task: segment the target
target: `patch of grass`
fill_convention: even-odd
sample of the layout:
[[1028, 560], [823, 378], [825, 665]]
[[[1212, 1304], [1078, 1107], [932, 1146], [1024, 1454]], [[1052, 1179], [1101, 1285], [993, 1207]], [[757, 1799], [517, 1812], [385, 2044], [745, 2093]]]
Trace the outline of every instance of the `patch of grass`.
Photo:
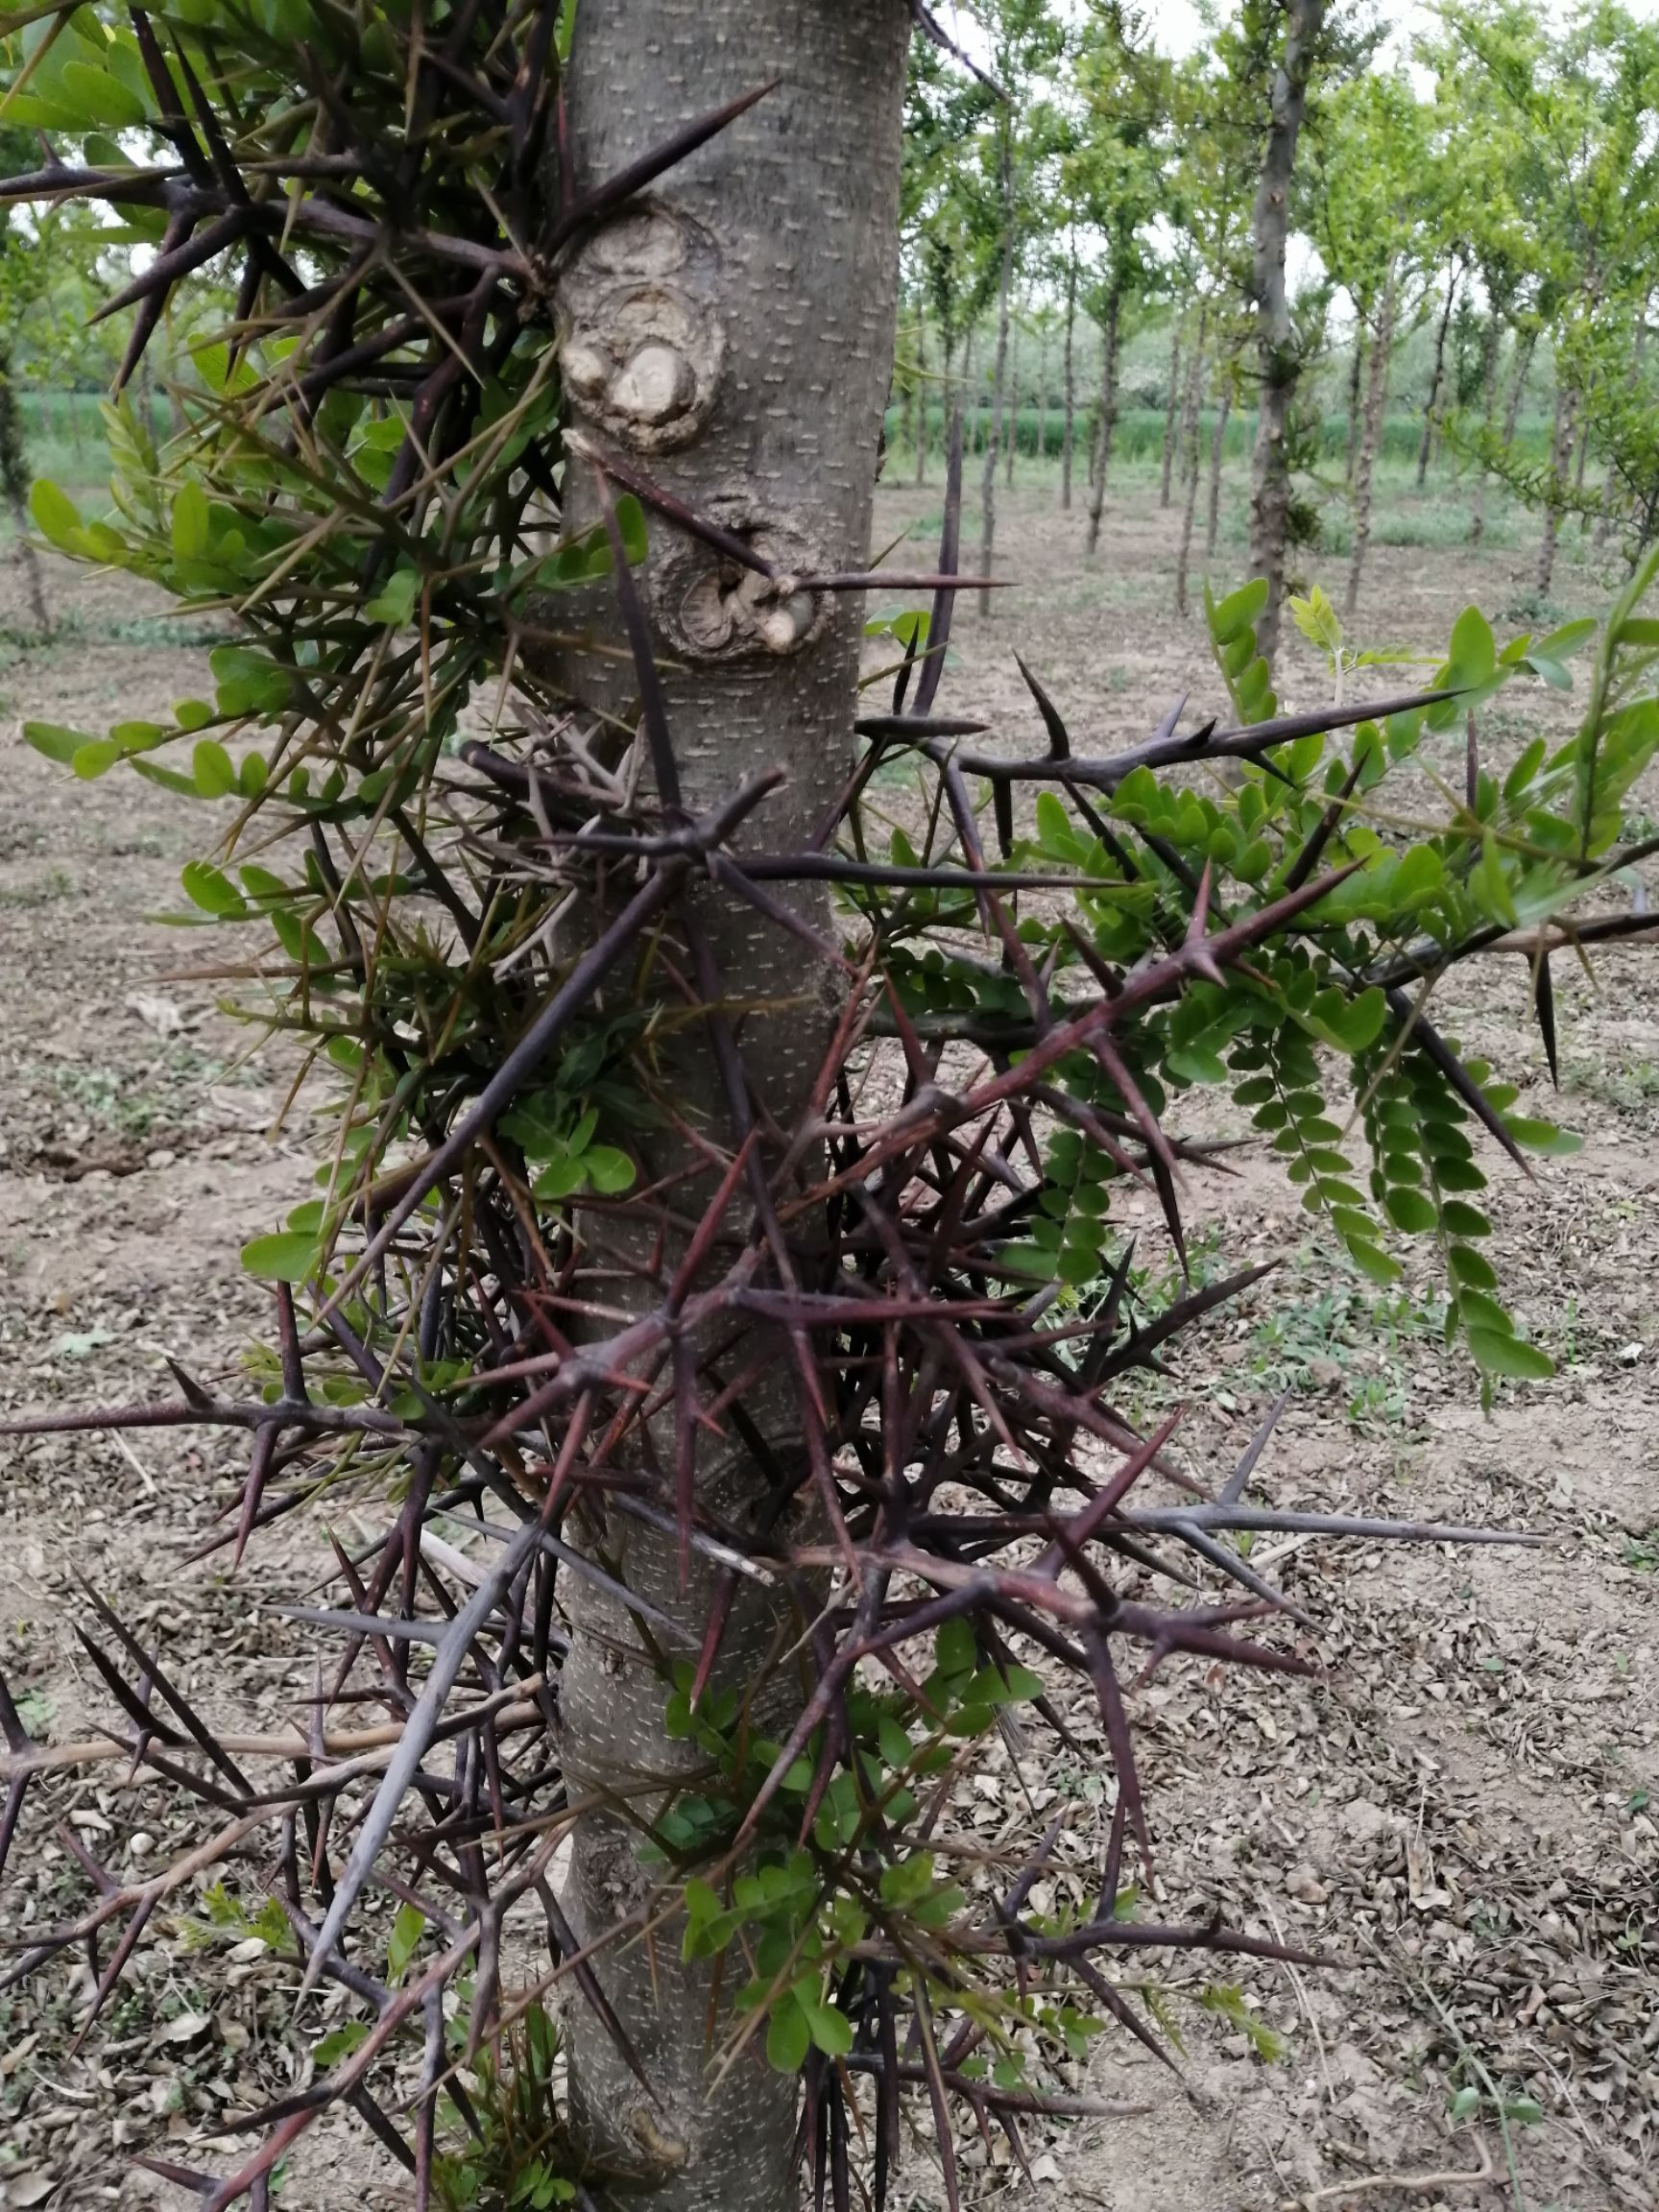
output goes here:
[[79, 886], [64, 869], [54, 866], [43, 876], [19, 883], [0, 886], [0, 908], [13, 910], [35, 909], [77, 895]]
[[130, 1141], [148, 1137], [167, 1116], [162, 1101], [146, 1089], [134, 1084], [131, 1072], [103, 1066], [54, 1068], [51, 1088], [58, 1097], [93, 1122]]
[[36, 659], [77, 643], [116, 643], [154, 647], [177, 647], [204, 650], [236, 641], [234, 634], [221, 626], [192, 625], [158, 614], [132, 615], [103, 614], [73, 605], [54, 610], [54, 628], [45, 637], [32, 626], [22, 628], [0, 626], [0, 645]]
[[178, 1126], [180, 1117], [177, 1094], [225, 1080], [257, 1083], [257, 1075], [244, 1068], [228, 1078], [223, 1062], [187, 1043], [173, 1042], [142, 1074], [129, 1069], [93, 1065], [60, 1065], [52, 1067], [47, 1082], [55, 1094], [92, 1122], [128, 1142], [141, 1142], [162, 1128]]
[[[1333, 1262], [1322, 1253], [1302, 1255], [1296, 1268], [1305, 1293], [1271, 1307], [1250, 1334], [1244, 1369], [1258, 1383], [1273, 1391], [1313, 1392], [1339, 1382], [1346, 1390], [1348, 1418], [1362, 1426], [1397, 1425], [1407, 1420], [1410, 1405], [1407, 1347], [1437, 1339], [1443, 1331], [1444, 1308], [1438, 1301], [1420, 1302], [1408, 1292], [1390, 1294], [1374, 1291], [1356, 1275], [1333, 1275]], [[1359, 1363], [1380, 1358], [1382, 1367]]]
[[1659, 1098], [1659, 1062], [1644, 1058], [1622, 1065], [1601, 1063], [1592, 1060], [1570, 1060], [1563, 1071], [1562, 1089], [1568, 1094], [1587, 1095], [1624, 1113], [1640, 1112]]

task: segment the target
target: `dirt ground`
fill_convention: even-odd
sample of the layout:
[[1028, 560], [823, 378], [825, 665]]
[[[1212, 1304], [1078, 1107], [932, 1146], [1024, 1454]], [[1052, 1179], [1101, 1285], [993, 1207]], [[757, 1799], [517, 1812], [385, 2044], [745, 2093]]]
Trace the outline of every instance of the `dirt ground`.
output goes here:
[[[1490, 1525], [1543, 1536], [1539, 1549], [1399, 1551], [1293, 1540], [1258, 1552], [1315, 1623], [1306, 1647], [1327, 1671], [1313, 1689], [1171, 1668], [1137, 1699], [1166, 1915], [1215, 1911], [1332, 1952], [1329, 1971], [1164, 1972], [1180, 2074], [1107, 2038], [1088, 2087], [1142, 2109], [1034, 2141], [1035, 2191], [1005, 2155], [963, 2137], [980, 2201], [1129, 2211], [1245, 2212], [1284, 2205], [1648, 2212], [1659, 2200], [1659, 965], [1633, 949], [1557, 976], [1565, 1095], [1553, 1106], [1518, 960], [1466, 970], [1448, 998], [1451, 1027], [1587, 1139], [1576, 1158], [1494, 1176], [1495, 1254], [1507, 1296], [1561, 1366], [1551, 1383], [1500, 1394], [1490, 1418], [1420, 1302], [1371, 1292], [1317, 1239], [1271, 1166], [1252, 1154], [1190, 1195], [1200, 1251], [1286, 1264], [1210, 1334], [1202, 1371], [1147, 1385], [1141, 1412], [1186, 1401], [1185, 1446], [1206, 1472], [1233, 1457], [1280, 1390], [1293, 1396], [1257, 1480], [1264, 1501]], [[131, 778], [79, 784], [14, 740], [26, 717], [97, 729], [201, 691], [206, 635], [179, 635], [126, 583], [52, 573], [59, 637], [31, 645], [16, 575], [0, 573], [0, 1406], [81, 1405], [167, 1394], [167, 1355], [208, 1376], [228, 1371], [265, 1317], [236, 1251], [310, 1188], [304, 1115], [274, 1136], [287, 1074], [215, 1009], [198, 937], [156, 919], [181, 904], [178, 869], [204, 842], [204, 814]], [[326, 1575], [321, 1529], [275, 1535], [241, 1577], [189, 1554], [234, 1479], [229, 1453], [160, 1432], [125, 1450], [104, 1435], [0, 1447], [0, 1660], [36, 1737], [66, 1740], [105, 1710], [106, 1695], [73, 1633], [96, 1586], [216, 1716], [270, 1726], [310, 1689], [311, 1650], [269, 1607]], [[307, 2079], [326, 2006], [297, 2021], [283, 1984], [190, 1898], [83, 2052], [72, 2046], [92, 1984], [84, 1960], [0, 1994], [0, 2206], [183, 2206], [190, 2198], [130, 2164], [134, 2151], [224, 2167], [214, 2125]], [[960, 628], [945, 699], [996, 720], [1010, 744], [1041, 742], [1011, 652], [1023, 651], [1093, 751], [1142, 736], [1179, 691], [1219, 704], [1200, 624], [1171, 613], [1175, 520], [1144, 479], [1116, 491], [1096, 568], [1045, 483], [1003, 495], [998, 552], [1028, 588]], [[126, 1790], [113, 1768], [33, 1795], [0, 1908], [0, 1936], [14, 1945], [89, 1894], [63, 1832], [116, 1868], [179, 1847], [195, 1818], [153, 1782]], [[1479, 557], [1434, 541], [1376, 546], [1358, 621], [1365, 639], [1436, 647], [1471, 598], [1499, 619], [1526, 599], [1531, 544], [1494, 542]], [[398, 2176], [345, 2124], [297, 2153], [277, 2199], [286, 2212], [398, 2205]], [[1029, 1817], [1003, 1751], [973, 1816], [989, 1839]], [[1100, 1776], [1084, 1765], [1024, 1775], [1035, 1801], [1098, 1806]], [[882, 490], [878, 541], [938, 517], [938, 488]], [[1598, 611], [1608, 587], [1570, 545], [1554, 588], [1561, 613]], [[1280, 686], [1292, 706], [1323, 696], [1324, 672], [1296, 646]], [[906, 2170], [916, 2212], [943, 2200], [922, 2138]], [[1216, 585], [1241, 576], [1235, 493]], [[1496, 717], [1492, 744], [1519, 749], [1530, 706]], [[1085, 1815], [1074, 1830], [1079, 1870], [1096, 1844]], [[1133, 1197], [1118, 1216], [1157, 1236]]]

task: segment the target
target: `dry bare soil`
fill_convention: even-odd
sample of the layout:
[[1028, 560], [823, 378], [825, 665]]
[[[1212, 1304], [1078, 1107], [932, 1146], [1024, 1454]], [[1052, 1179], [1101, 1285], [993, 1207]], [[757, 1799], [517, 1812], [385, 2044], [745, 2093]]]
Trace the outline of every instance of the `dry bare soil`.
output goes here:
[[[1107, 2038], [1086, 2086], [1139, 2110], [1031, 2142], [1035, 2179], [966, 2132], [962, 2148], [984, 2203], [1229, 2212], [1290, 2205], [1649, 2212], [1659, 2199], [1659, 953], [1637, 947], [1558, 974], [1565, 1094], [1553, 1105], [1517, 960], [1471, 967], [1448, 992], [1448, 1024], [1586, 1138], [1584, 1151], [1526, 1179], [1494, 1162], [1497, 1258], [1518, 1312], [1561, 1362], [1556, 1381], [1480, 1405], [1468, 1368], [1439, 1346], [1431, 1274], [1397, 1300], [1369, 1291], [1320, 1242], [1269, 1162], [1247, 1152], [1190, 1195], [1200, 1255], [1283, 1260], [1279, 1272], [1137, 1405], [1143, 1415], [1186, 1402], [1182, 1437], [1200, 1471], [1225, 1466], [1281, 1390], [1291, 1403], [1257, 1479], [1265, 1501], [1500, 1526], [1544, 1537], [1538, 1549], [1408, 1552], [1300, 1541], [1257, 1551], [1309, 1616], [1312, 1687], [1171, 1667], [1137, 1696], [1166, 1914], [1227, 1917], [1334, 1954], [1330, 1970], [1160, 1970], [1180, 2072]], [[304, 1114], [274, 1135], [288, 1073], [215, 1010], [201, 936], [162, 925], [205, 818], [130, 778], [77, 784], [14, 740], [30, 716], [95, 730], [201, 690], [206, 637], [176, 634], [130, 585], [53, 572], [58, 639], [31, 646], [15, 574], [6, 571], [0, 813], [0, 1407], [164, 1396], [168, 1354], [209, 1377], [228, 1372], [265, 1316], [236, 1251], [310, 1186]], [[95, 1585], [214, 1717], [251, 1728], [292, 1715], [312, 1685], [313, 1649], [272, 1607], [329, 1572], [320, 1527], [273, 1538], [233, 1580], [222, 1555], [189, 1558], [237, 1479], [228, 1449], [161, 1432], [124, 1448], [103, 1435], [0, 1447], [0, 1662], [39, 1739], [83, 1735], [108, 1703], [74, 1632]], [[84, 1956], [0, 1995], [0, 2206], [179, 2206], [190, 2198], [130, 2164], [134, 2151], [224, 2169], [213, 2127], [306, 2079], [328, 2008], [294, 2018], [289, 1979], [257, 1946], [204, 1928], [202, 1899], [186, 1888], [86, 2048], [73, 2047], [93, 1982]], [[946, 698], [995, 719], [1011, 745], [1041, 741], [1011, 651], [1024, 650], [1093, 750], [1142, 736], [1179, 690], [1218, 702], [1200, 624], [1171, 613], [1174, 519], [1134, 480], [1110, 501], [1101, 562], [1089, 571], [1046, 485], [1004, 496], [998, 553], [1028, 588], [960, 630]], [[183, 1847], [199, 1816], [118, 1767], [63, 1778], [32, 1799], [0, 1907], [0, 1936], [15, 1946], [90, 1896], [74, 1841], [121, 1873]], [[1358, 625], [1367, 639], [1436, 645], [1471, 598], [1498, 618], [1523, 597], [1528, 549], [1377, 548]], [[998, 1747], [968, 1814], [990, 1845], [1043, 1807], [1070, 1808], [1052, 1888], [1080, 1894], [1099, 1858], [1105, 1756], [1068, 1765]], [[296, 2154], [277, 2199], [286, 2212], [398, 2205], [398, 2175], [345, 2124]], [[1552, 701], [1511, 703], [1487, 738], [1500, 757], [1564, 711]], [[879, 539], [937, 517], [939, 492], [883, 490]], [[1608, 580], [1567, 559], [1554, 588], [1562, 612], [1596, 611]], [[936, 2164], [919, 2136], [906, 2174], [916, 2208], [942, 2203]], [[1297, 646], [1282, 685], [1294, 705], [1321, 696], [1324, 674]], [[1119, 1210], [1156, 1250], [1158, 1225], [1132, 1197]], [[1236, 582], [1241, 556], [1225, 541], [1217, 582]]]

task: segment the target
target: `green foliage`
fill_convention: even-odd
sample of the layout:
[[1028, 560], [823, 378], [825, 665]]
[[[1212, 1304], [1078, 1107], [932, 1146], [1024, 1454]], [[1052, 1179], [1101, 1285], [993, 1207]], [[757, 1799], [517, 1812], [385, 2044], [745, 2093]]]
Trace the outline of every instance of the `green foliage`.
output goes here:
[[[533, 2000], [506, 2031], [497, 2047], [482, 2044], [469, 2062], [471, 2084], [469, 2104], [477, 2125], [475, 2132], [461, 2133], [465, 2148], [435, 2160], [435, 2180], [448, 2212], [542, 2212], [576, 2201], [582, 2169], [569, 2145], [557, 2103], [555, 2079], [561, 2045], [555, 2023], [539, 2000]], [[452, 2060], [463, 2056], [467, 2038], [465, 2019], [448, 2022], [446, 2040]]]
[[[1512, 1117], [1513, 1090], [1433, 1037], [1419, 984], [1490, 936], [1549, 922], [1612, 874], [1625, 796], [1659, 746], [1659, 706], [1650, 693], [1659, 632], [1635, 611], [1659, 564], [1647, 564], [1602, 625], [1583, 622], [1501, 643], [1476, 608], [1457, 616], [1442, 661], [1357, 647], [1317, 586], [1290, 611], [1343, 687], [1360, 672], [1414, 660], [1452, 699], [1357, 721], [1350, 735], [1307, 734], [1266, 749], [1227, 786], [1137, 766], [1087, 810], [1046, 792], [1002, 865], [1074, 871], [1073, 916], [1025, 914], [1019, 934], [1034, 959], [1069, 971], [1080, 929], [1097, 962], [1127, 973], [1157, 952], [1198, 878], [1209, 870], [1214, 901], [1229, 914], [1269, 902], [1302, 879], [1311, 852], [1321, 871], [1348, 870], [1310, 912], [1308, 928], [1219, 980], [1197, 979], [1117, 1044], [1115, 1066], [1082, 1046], [1054, 1064], [1051, 1097], [1062, 1123], [1046, 1139], [1040, 1203], [1002, 1253], [1011, 1279], [1053, 1280], [1080, 1293], [1112, 1267], [1111, 1192], [1124, 1161], [1105, 1136], [1165, 1114], [1190, 1087], [1227, 1083], [1310, 1213], [1326, 1223], [1373, 1284], [1398, 1280], [1397, 1238], [1432, 1238], [1447, 1279], [1447, 1334], [1464, 1340], [1484, 1379], [1541, 1380], [1551, 1364], [1517, 1329], [1479, 1241], [1479, 1122], [1514, 1147], [1560, 1152], [1576, 1142], [1551, 1124]], [[1553, 752], [1535, 740], [1502, 779], [1486, 774], [1443, 826], [1402, 836], [1387, 780], [1439, 734], [1518, 683], [1571, 684], [1568, 661], [1594, 646], [1590, 700], [1579, 734]], [[1018, 1053], [1026, 1003], [1012, 974], [991, 973], [951, 942], [968, 910], [954, 893], [915, 891], [893, 913], [855, 893], [851, 902], [881, 929], [894, 986], [923, 1033], [998, 1035]], [[1265, 589], [1255, 583], [1206, 604], [1212, 646], [1241, 731], [1269, 719], [1278, 707], [1254, 634]], [[909, 866], [926, 857], [895, 831], [891, 858]]]
[[[719, 1885], [695, 1874], [685, 1883], [685, 1958], [719, 1958], [737, 1944], [750, 1971], [733, 1991], [737, 2016], [764, 2022], [767, 2059], [781, 2071], [797, 2071], [810, 2047], [836, 2057], [851, 2048], [851, 2026], [834, 2002], [839, 1970], [875, 1925], [919, 1959], [938, 1950], [968, 1907], [965, 1891], [938, 1871], [935, 1853], [907, 1839], [926, 1794], [948, 1786], [1001, 1716], [1044, 1694], [1040, 1677], [1020, 1664], [984, 1664], [969, 1623], [957, 1619], [937, 1632], [934, 1667], [915, 1693], [852, 1690], [845, 1704], [853, 1756], [820, 1799], [803, 1842], [802, 1815], [824, 1747], [816, 1737], [798, 1758], [762, 1818], [758, 1851], [734, 1868], [727, 1853], [754, 1798], [779, 1760], [781, 1746], [752, 1729], [735, 1691], [709, 1692], [692, 1705], [693, 1671], [681, 1666], [665, 1715], [669, 1737], [697, 1743], [721, 1780], [718, 1791], [680, 1793], [655, 1822], [652, 1841], [663, 1863], [712, 1863]], [[1046, 2019], [1045, 2008], [1017, 2005], [1004, 2016], [992, 2005], [986, 2014], [1010, 2055], [1019, 2030]], [[950, 1984], [940, 1981], [934, 1994], [948, 2003]]]

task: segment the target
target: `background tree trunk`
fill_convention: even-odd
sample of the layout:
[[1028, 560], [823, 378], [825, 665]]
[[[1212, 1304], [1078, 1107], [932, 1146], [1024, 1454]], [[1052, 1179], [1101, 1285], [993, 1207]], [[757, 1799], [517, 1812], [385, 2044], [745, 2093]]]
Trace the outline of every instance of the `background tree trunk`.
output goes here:
[[[1605, 477], [1594, 542], [1598, 548], [1603, 547], [1611, 536], [1617, 508], [1620, 477], [1617, 460], [1611, 459]], [[1634, 345], [1627, 381], [1632, 390], [1639, 388], [1646, 356], [1652, 294], [1651, 288], [1645, 297], [1636, 330]]]
[[1177, 316], [1172, 334], [1163, 446], [1160, 506], [1166, 509], [1171, 504], [1173, 468], [1177, 443], [1183, 332], [1182, 317]]
[[16, 556], [22, 567], [33, 619], [42, 635], [53, 629], [39, 560], [30, 534], [32, 527], [28, 510], [30, 475], [22, 423], [12, 374], [10, 351], [0, 350], [0, 483], [14, 526]]
[[1046, 431], [1048, 409], [1047, 383], [1048, 333], [1046, 326], [1041, 334], [1037, 392], [1037, 457], [1040, 465], [1046, 465]]
[[1445, 302], [1437, 327], [1431, 382], [1417, 461], [1416, 487], [1420, 492], [1424, 488], [1437, 422], [1437, 414], [1444, 376], [1446, 349], [1462, 271], [1461, 259], [1454, 255]]
[[906, 452], [915, 450], [916, 441], [917, 378], [915, 369], [911, 368], [905, 372], [901, 412], [901, 443]]
[[918, 429], [915, 455], [915, 482], [918, 487], [925, 485], [928, 436], [930, 398], [926, 373], [926, 319], [924, 311], [919, 317], [917, 346], [919, 397]]
[[1018, 355], [1018, 337], [1016, 333], [1009, 370], [1008, 393], [1003, 415], [1005, 446], [1004, 455], [1004, 482], [1007, 489], [1013, 488], [1019, 441], [1020, 386]]
[[1540, 601], [1547, 600], [1551, 587], [1561, 521], [1561, 504], [1565, 492], [1574, 438], [1575, 395], [1557, 379], [1551, 458], [1551, 482], [1535, 580], [1535, 594]]
[[1272, 85], [1269, 125], [1253, 214], [1252, 291], [1257, 312], [1260, 392], [1250, 530], [1250, 565], [1253, 575], [1267, 580], [1268, 598], [1256, 627], [1260, 650], [1271, 665], [1278, 642], [1291, 492], [1286, 438], [1290, 411], [1302, 367], [1296, 345], [1286, 284], [1286, 252], [1289, 193], [1310, 78], [1326, 12], [1326, 0], [1289, 0], [1285, 44]]
[[1087, 552], [1092, 559], [1095, 554], [1098, 544], [1112, 443], [1118, 407], [1118, 369], [1120, 330], [1120, 294], [1115, 289], [1109, 299], [1103, 339], [1100, 408], [1095, 439], [1095, 465], [1092, 472], [1088, 517]]
[[1233, 365], [1230, 358], [1223, 373], [1216, 421], [1211, 444], [1210, 471], [1205, 545], [1206, 558], [1214, 558], [1217, 544], [1226, 437], [1233, 399]]
[[1588, 413], [1584, 394], [1575, 392], [1574, 402], [1575, 421], [1584, 420], [1584, 433], [1577, 438], [1574, 481], [1575, 499], [1579, 509], [1579, 527], [1581, 536], [1588, 533], [1589, 519], [1583, 504], [1583, 493], [1590, 448]]
[[1506, 404], [1503, 434], [1505, 446], [1511, 445], [1515, 438], [1530, 363], [1536, 346], [1538, 333], [1534, 327], [1518, 340], [1510, 391]]
[[1392, 269], [1385, 279], [1379, 323], [1371, 347], [1361, 440], [1356, 476], [1354, 536], [1345, 600], [1345, 612], [1352, 617], [1357, 607], [1359, 583], [1370, 534], [1374, 471], [1384, 422], [1397, 292]]
[[[1482, 373], [1482, 430], [1485, 435], [1492, 431], [1496, 411], [1502, 327], [1495, 313], [1491, 316], [1483, 346]], [[1487, 470], [1483, 459], [1477, 469], [1471, 513], [1470, 542], [1479, 545], [1484, 532]]]
[[[979, 575], [988, 578], [993, 574], [996, 512], [996, 480], [1001, 415], [1008, 365], [1015, 247], [1011, 130], [1004, 124], [1000, 156], [1000, 195], [1004, 226], [997, 335], [986, 457], [982, 480], [982, 516]], [[980, 620], [990, 619], [994, 594], [987, 589], [977, 594], [977, 612]]]
[[1184, 617], [1188, 611], [1188, 588], [1190, 551], [1201, 470], [1200, 460], [1201, 407], [1208, 325], [1208, 302], [1201, 306], [1197, 332], [1192, 351], [1184, 403], [1181, 445], [1185, 493], [1176, 577], [1176, 611]]
[[1071, 508], [1075, 426], [1075, 370], [1074, 348], [1076, 310], [1077, 270], [1074, 256], [1069, 260], [1068, 271], [1064, 353], [1064, 419], [1062, 451], [1062, 507], [1066, 512]]
[[1357, 466], [1360, 430], [1365, 352], [1365, 320], [1360, 312], [1357, 317], [1350, 363], [1345, 467], [1345, 481], [1352, 488]]
[[[581, 194], [666, 141], [690, 119], [777, 78], [777, 89], [590, 239], [561, 275], [561, 349], [607, 327], [617, 283], [671, 288], [681, 308], [677, 393], [697, 393], [679, 424], [626, 420], [620, 378], [578, 423], [596, 445], [626, 448], [667, 491], [803, 566], [867, 561], [878, 438], [893, 356], [902, 109], [909, 19], [891, 0], [747, 0], [738, 39], [712, 36], [707, 0], [583, 0], [567, 90], [575, 190]], [[757, 818], [757, 836], [782, 850], [798, 848], [843, 781], [851, 759], [863, 612], [858, 598], [795, 599], [753, 614], [715, 555], [655, 525], [642, 590], [660, 660], [686, 808], [701, 812], [760, 769], [784, 764], [788, 785]], [[627, 2203], [656, 2212], [795, 2212], [796, 2082], [747, 2053], [715, 2086], [709, 2063], [731, 1996], [715, 2000], [708, 1965], [682, 1966], [677, 1928], [645, 1946], [601, 1948], [593, 1965], [661, 2100], [653, 2104], [599, 2025], [577, 2005], [569, 2019], [571, 2120], [591, 2155], [632, 2176]], [[602, 1812], [578, 1828], [565, 1891], [565, 1912], [587, 1944], [649, 1894], [655, 1878], [637, 1858], [637, 1821], [687, 1762], [662, 1726], [668, 1688], [634, 1620], [580, 1579], [570, 1589], [571, 1651], [562, 1678], [563, 1753], [570, 1792], [631, 1798], [635, 1820]], [[787, 1125], [826, 1048], [832, 999], [797, 941], [710, 888], [700, 916], [728, 994], [763, 1004], [742, 1030], [743, 1064], [753, 1095]], [[701, 1647], [711, 1592], [699, 1573], [682, 1590], [675, 1538], [624, 1521], [577, 1532]], [[687, 1113], [728, 1145], [737, 1138], [707, 1034], [685, 1033], [674, 1077]], [[773, 1656], [789, 1623], [744, 1596], [723, 1642], [716, 1678], [747, 1687]], [[735, 1441], [703, 1453], [699, 1487], [726, 1516], [753, 1517], [769, 1490], [759, 1464]], [[746, 1397], [747, 1428], [784, 1467], [800, 1457], [793, 1390], [769, 1382]], [[693, 1170], [683, 1190], [688, 1215], [717, 1179], [682, 1142], [642, 1139], [652, 1171]], [[568, 663], [572, 690], [613, 712], [633, 679], [595, 655]], [[592, 470], [571, 458], [565, 479], [572, 528], [598, 504]], [[731, 1354], [736, 1371], [774, 1349], [760, 1334]], [[615, 639], [615, 602], [595, 598], [595, 629]], [[829, 904], [798, 892], [801, 908], [830, 931]]]

